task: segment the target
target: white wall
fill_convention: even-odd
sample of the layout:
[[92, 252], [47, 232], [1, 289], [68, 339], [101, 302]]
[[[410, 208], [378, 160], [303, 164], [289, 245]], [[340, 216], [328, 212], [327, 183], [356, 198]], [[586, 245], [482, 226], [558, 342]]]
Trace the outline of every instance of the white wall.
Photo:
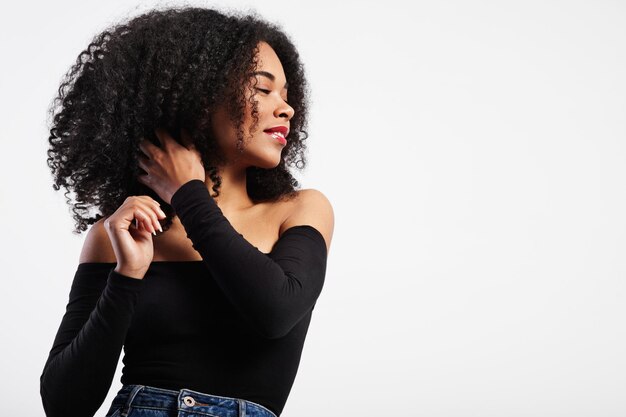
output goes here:
[[[334, 205], [336, 221], [325, 287], [316, 307], [296, 381], [282, 416], [402, 415], [415, 416], [625, 416], [626, 334], [625, 326], [626, 174], [626, 3], [617, 1], [393, 1], [382, 2], [291, 2], [277, 1], [190, 3], [200, 5], [252, 6], [271, 21], [280, 22], [299, 46], [314, 91], [308, 168], [302, 186], [322, 190]], [[39, 377], [63, 313], [84, 236], [72, 235], [73, 221], [61, 192], [54, 192], [45, 159], [47, 146], [46, 111], [64, 73], [94, 34], [125, 16], [141, 13], [157, 3], [61, 1], [36, 4], [22, 1], [0, 15], [1, 201], [3, 269], [0, 308], [2, 335], [0, 414], [43, 415], [39, 393]], [[120, 366], [109, 396], [97, 415], [103, 417], [120, 385]]]

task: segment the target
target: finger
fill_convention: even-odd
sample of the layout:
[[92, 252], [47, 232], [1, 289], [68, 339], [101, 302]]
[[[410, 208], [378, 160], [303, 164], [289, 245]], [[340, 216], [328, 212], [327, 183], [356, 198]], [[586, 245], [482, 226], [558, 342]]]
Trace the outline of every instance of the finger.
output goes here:
[[195, 150], [195, 146], [191, 137], [191, 136], [186, 129], [182, 128], [181, 129], [181, 141], [185, 147], [186, 147], [191, 150]]
[[143, 211], [150, 217], [151, 226], [153, 231], [156, 232], [157, 229], [162, 232], [162, 228], [160, 223], [158, 219], [160, 214], [163, 213], [163, 217], [165, 217], [165, 213], [160, 209], [155, 201], [148, 197], [151, 201], [146, 202], [145, 206], [142, 206]]
[[172, 141], [173, 141], [168, 132], [164, 129], [159, 127], [155, 131], [155, 133], [163, 149], [167, 149], [170, 146]]
[[[142, 222], [138, 222], [139, 227], [138, 225], [137, 231], [142, 232], [144, 232], [151, 233], [145, 228], [143, 220]], [[138, 221], [137, 218], [136, 221]]]
[[149, 196], [137, 196], [137, 197], [142, 199], [143, 200], [155, 211], [157, 218], [163, 218], [167, 217], [164, 211], [160, 208], [160, 204], [155, 200]]
[[157, 154], [160, 150], [159, 147], [158, 147], [148, 140], [144, 138], [142, 138], [138, 145], [142, 153], [146, 155], [146, 157], [150, 159], [154, 159], [153, 156]]
[[149, 203], [153, 203], [158, 207], [160, 207], [160, 203], [156, 200], [148, 195], [138, 195], [133, 197]]
[[149, 174], [145, 173], [147, 174], [140, 174], [137, 176], [137, 180], [141, 183], [145, 185], [150, 188], [152, 188], [152, 179]]
[[157, 217], [163, 219], [167, 217], [167, 216], [163, 210], [162, 210], [158, 204], [159, 203], [154, 202], [154, 209], [157, 215]]
[[151, 222], [150, 218], [146, 213], [139, 209], [134, 210], [134, 216], [139, 220], [140, 230], [142, 229], [148, 232], [149, 233], [154, 233], [150, 226]]
[[149, 175], [152, 162], [153, 161], [144, 155], [139, 155], [138, 160], [138, 166], [143, 169], [146, 173], [147, 175], [148, 173]]
[[134, 216], [139, 219], [146, 230], [153, 234], [156, 234], [156, 230], [154, 228], [152, 224], [153, 220], [150, 215], [146, 213], [143, 209], [137, 208], [135, 208], [134, 212]]
[[[143, 221], [140, 221], [139, 216], [136, 216], [133, 223], [135, 225], [134, 230], [131, 234], [136, 232], [141, 234], [150, 233], [150, 232], [145, 229]], [[129, 231], [131, 231], [130, 228]]]

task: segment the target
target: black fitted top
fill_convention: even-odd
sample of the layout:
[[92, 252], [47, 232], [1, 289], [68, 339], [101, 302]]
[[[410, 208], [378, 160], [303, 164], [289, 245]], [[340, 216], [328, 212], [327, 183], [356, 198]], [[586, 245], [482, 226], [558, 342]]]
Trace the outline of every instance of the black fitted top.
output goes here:
[[210, 394], [246, 399], [262, 405], [280, 416], [294, 381], [314, 306], [323, 286], [326, 271], [327, 251], [325, 240], [319, 231], [310, 225], [293, 226], [284, 231], [268, 255], [244, 239], [230, 224], [201, 180], [192, 180], [185, 184], [173, 195], [171, 203], [195, 249], [200, 253], [202, 261], [154, 261], [141, 281], [113, 271], [117, 263], [80, 263], [71, 286], [68, 304], [40, 379], [40, 390], [46, 416], [93, 416], [108, 394], [123, 346], [124, 352], [121, 383], [146, 385], [175, 390], [186, 388]]

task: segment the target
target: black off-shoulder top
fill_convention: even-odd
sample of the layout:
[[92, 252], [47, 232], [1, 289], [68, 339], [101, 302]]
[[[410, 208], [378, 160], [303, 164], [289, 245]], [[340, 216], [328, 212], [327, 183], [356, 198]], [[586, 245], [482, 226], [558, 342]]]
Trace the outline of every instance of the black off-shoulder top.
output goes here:
[[195, 249], [200, 253], [202, 261], [154, 261], [143, 279], [130, 278], [114, 271], [116, 263], [82, 263], [78, 265], [71, 287], [68, 304], [40, 379], [42, 403], [47, 416], [91, 416], [100, 408], [109, 391], [122, 348], [124, 352], [121, 383], [146, 385], [175, 390], [186, 388], [210, 394], [246, 399], [261, 404], [279, 416], [282, 412], [295, 378], [313, 309], [322, 289], [326, 272], [327, 250], [324, 238], [317, 229], [309, 225], [294, 226], [284, 231], [270, 253], [263, 253], [235, 230], [219, 208], [202, 181], [192, 180], [185, 184], [173, 195], [171, 203]]

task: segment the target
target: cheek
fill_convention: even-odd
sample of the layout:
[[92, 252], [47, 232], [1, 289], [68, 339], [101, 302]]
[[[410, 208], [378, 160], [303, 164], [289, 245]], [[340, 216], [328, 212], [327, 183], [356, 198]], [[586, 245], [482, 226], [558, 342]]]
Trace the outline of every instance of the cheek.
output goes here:
[[214, 136], [216, 141], [222, 146], [229, 142], [232, 136], [236, 135], [235, 129], [224, 110], [220, 109], [213, 114], [212, 119], [211, 125]]
[[[262, 131], [264, 127], [264, 120], [267, 120], [267, 105], [264, 105], [263, 99], [256, 97], [256, 105], [258, 122], [253, 133]], [[244, 122], [247, 132], [254, 122], [252, 115], [253, 108], [253, 104], [249, 102], [246, 102], [246, 108]]]

